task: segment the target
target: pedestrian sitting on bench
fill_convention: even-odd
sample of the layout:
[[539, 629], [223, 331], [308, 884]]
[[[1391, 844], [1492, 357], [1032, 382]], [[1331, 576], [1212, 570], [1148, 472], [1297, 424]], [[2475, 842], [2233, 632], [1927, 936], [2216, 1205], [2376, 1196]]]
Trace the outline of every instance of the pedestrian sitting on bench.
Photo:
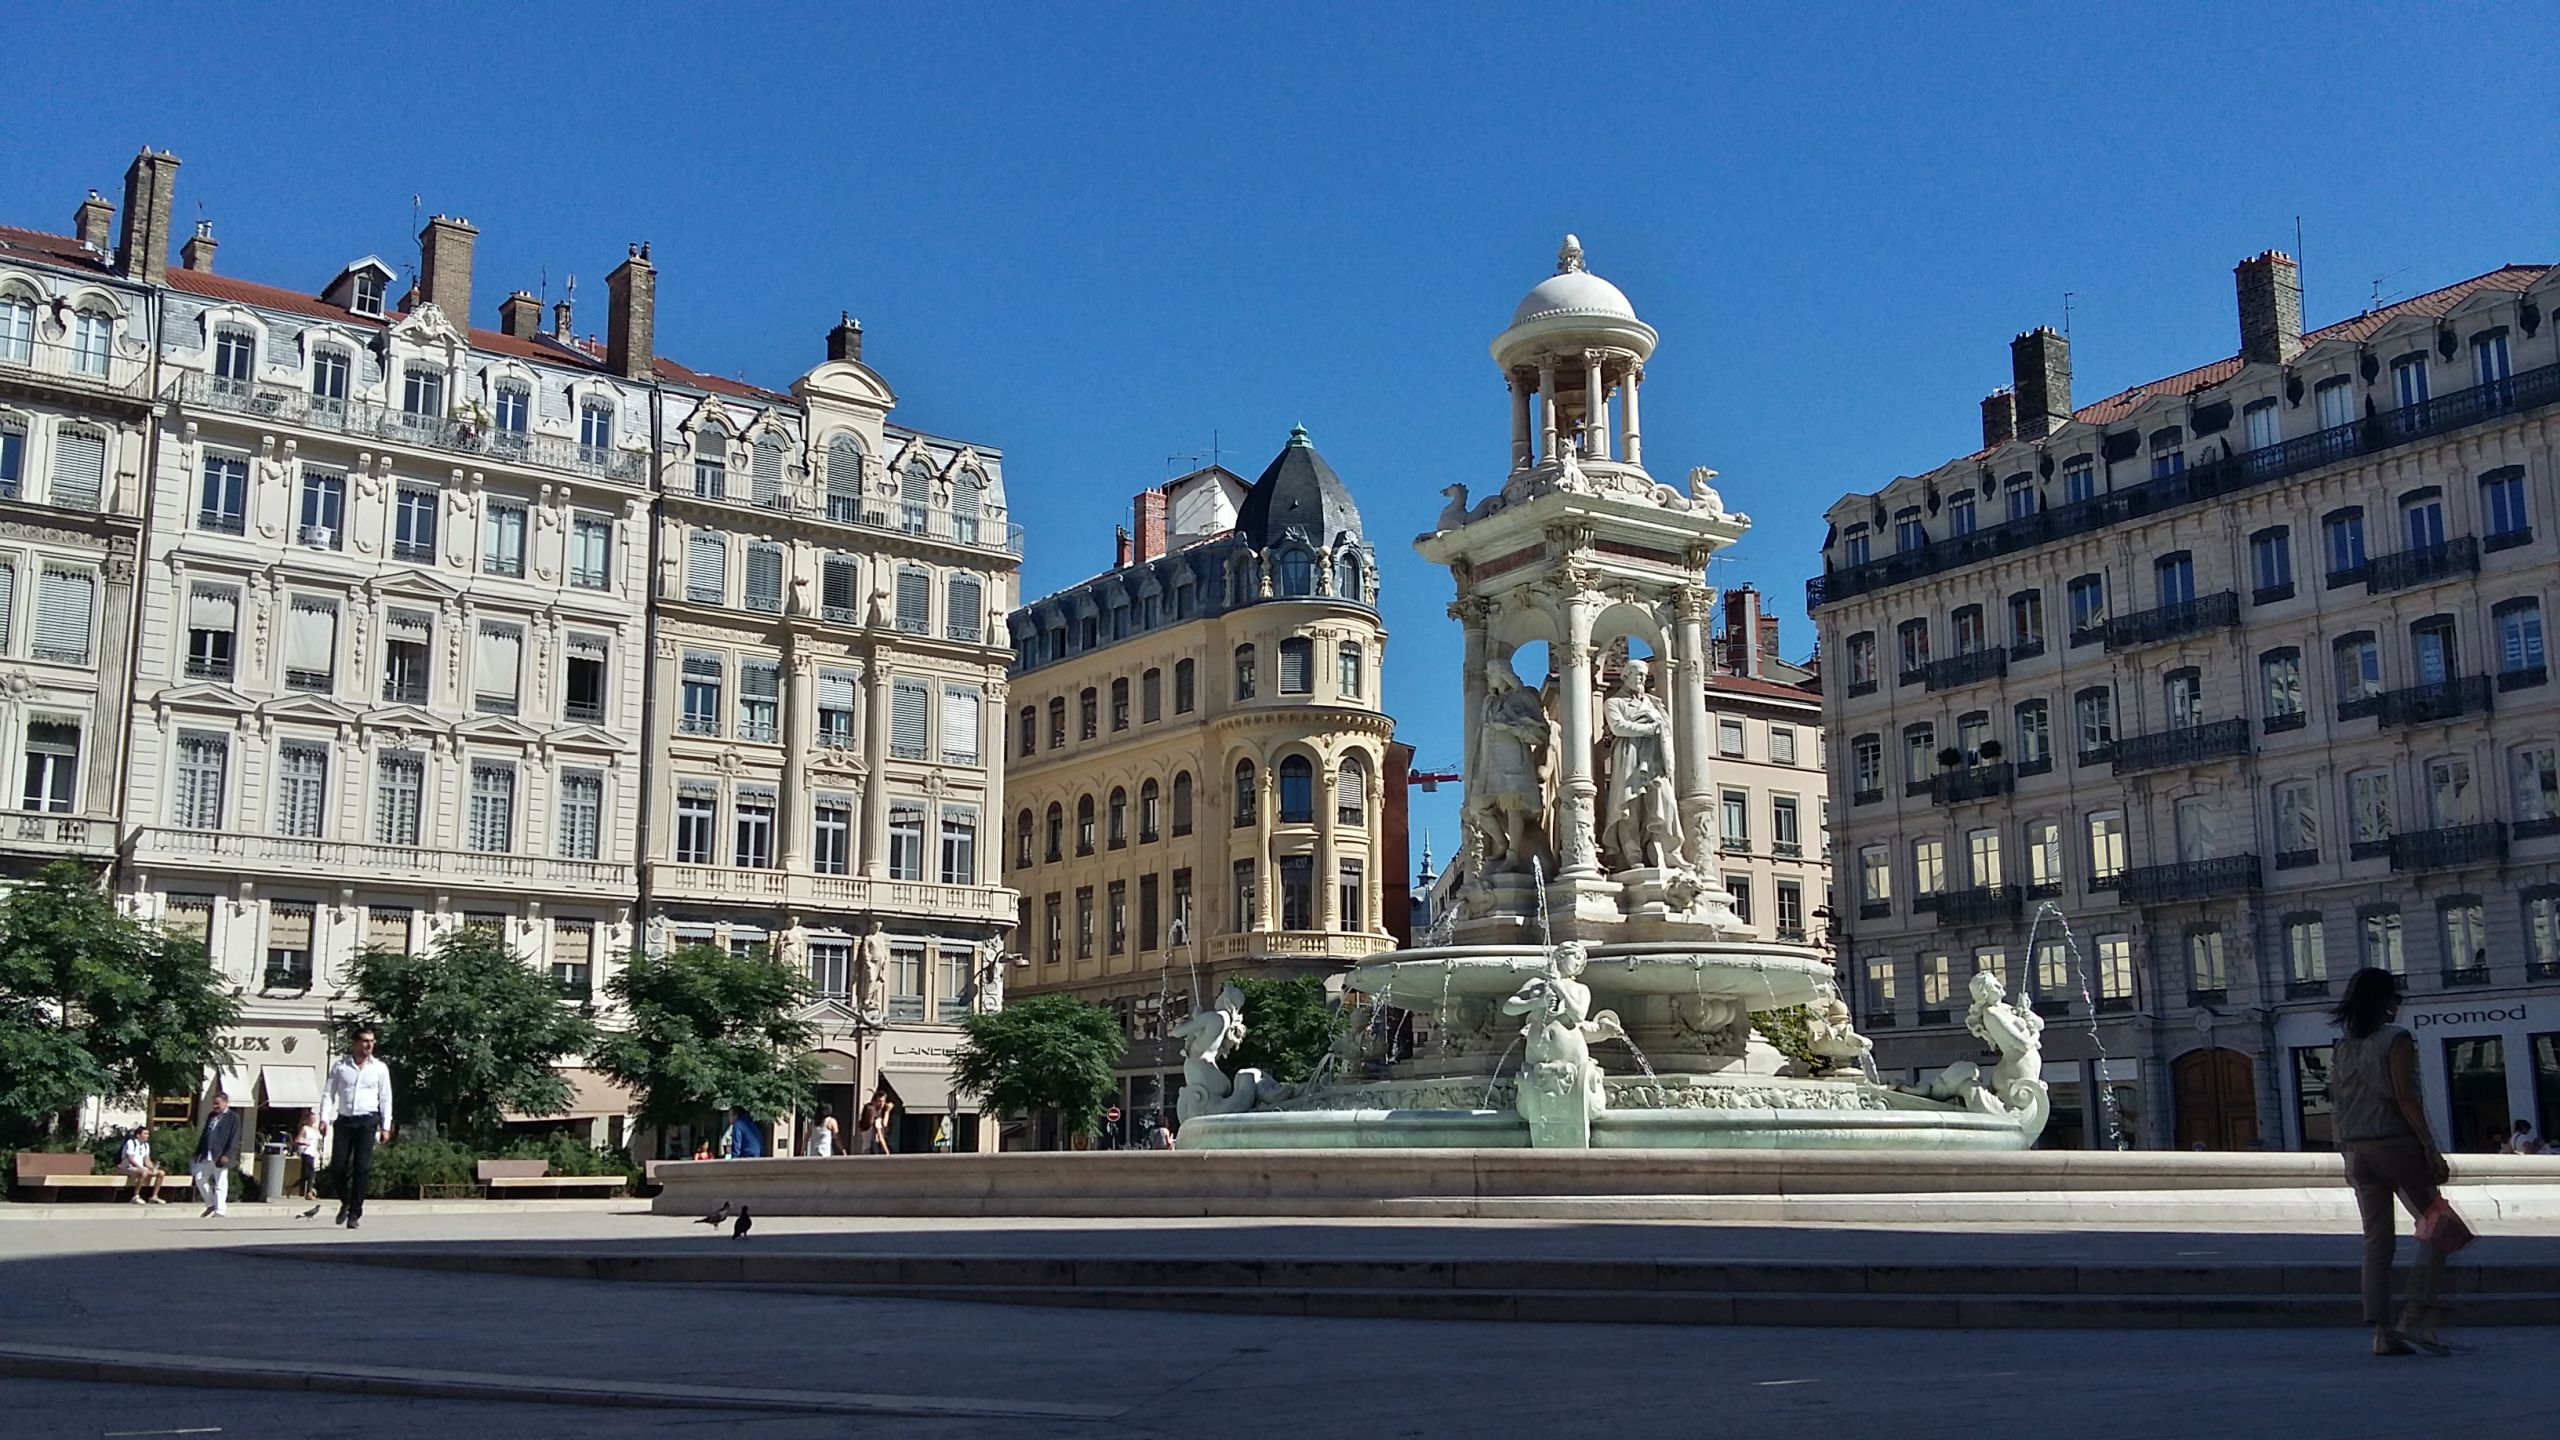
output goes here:
[[151, 1128], [147, 1123], [135, 1128], [121, 1147], [117, 1169], [129, 1178], [133, 1191], [130, 1204], [166, 1204], [161, 1192], [165, 1179], [165, 1169], [154, 1160], [151, 1141]]

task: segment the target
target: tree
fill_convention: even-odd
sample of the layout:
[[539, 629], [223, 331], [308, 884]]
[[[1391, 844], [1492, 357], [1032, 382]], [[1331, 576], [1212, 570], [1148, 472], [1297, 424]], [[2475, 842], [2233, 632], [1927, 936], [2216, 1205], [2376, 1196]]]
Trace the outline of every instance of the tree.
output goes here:
[[350, 983], [363, 1010], [338, 1022], [342, 1040], [363, 1023], [377, 1030], [377, 1053], [393, 1071], [401, 1100], [395, 1110], [466, 1144], [492, 1141], [502, 1130], [504, 1110], [539, 1116], [564, 1109], [572, 1093], [554, 1063], [592, 1048], [597, 1030], [588, 1016], [561, 1001], [556, 986], [506, 943], [500, 928], [468, 923], [439, 937], [421, 954], [367, 948], [354, 961]]
[[1104, 1112], [1119, 1089], [1115, 1067], [1126, 1045], [1119, 1023], [1110, 1011], [1060, 995], [1042, 995], [1014, 1001], [998, 1012], [972, 1014], [963, 1021], [964, 1037], [950, 1067], [954, 1088], [977, 1097], [989, 1112], [1022, 1115], [1045, 1107], [1059, 1113], [1063, 1133], [1091, 1135], [1100, 1131]]
[[1335, 1043], [1342, 1020], [1326, 1004], [1323, 980], [1311, 976], [1295, 979], [1242, 979], [1235, 981], [1244, 998], [1245, 1037], [1222, 1062], [1230, 1075], [1247, 1066], [1258, 1067], [1283, 1082], [1304, 1081]]
[[151, 1093], [191, 1092], [207, 1069], [231, 1062], [219, 1036], [238, 1019], [240, 1005], [200, 944], [135, 919], [118, 908], [92, 871], [72, 861], [57, 861], [0, 899], [0, 1127], [25, 1135], [49, 1132], [55, 1116], [94, 1096], [126, 1101]]
[[802, 973], [760, 951], [741, 957], [712, 945], [694, 944], [657, 957], [635, 951], [608, 984], [608, 992], [628, 1013], [627, 1027], [606, 1036], [593, 1051], [595, 1068], [633, 1091], [641, 1124], [665, 1128], [701, 1118], [703, 1111], [739, 1105], [764, 1118], [811, 1105], [820, 1067], [808, 1051], [816, 1039], [814, 1027], [794, 1017], [809, 999]]

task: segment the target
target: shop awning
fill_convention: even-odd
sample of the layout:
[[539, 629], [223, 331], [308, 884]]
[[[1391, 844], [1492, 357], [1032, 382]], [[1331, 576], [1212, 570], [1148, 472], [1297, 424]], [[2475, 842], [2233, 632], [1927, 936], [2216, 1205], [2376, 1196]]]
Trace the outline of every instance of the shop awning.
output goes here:
[[309, 1066], [270, 1065], [260, 1068], [261, 1103], [265, 1107], [292, 1109], [317, 1109], [321, 1103], [321, 1093], [316, 1070]]
[[213, 1072], [204, 1094], [206, 1098], [217, 1092], [223, 1094], [234, 1106], [245, 1106], [255, 1102], [253, 1083], [245, 1073], [225, 1072]]
[[502, 1110], [502, 1119], [511, 1122], [567, 1118], [574, 1119], [625, 1116], [633, 1107], [631, 1094], [595, 1070], [582, 1068], [561, 1070], [560, 1075], [571, 1086], [567, 1105], [557, 1111], [542, 1115], [530, 1115], [511, 1109]]
[[948, 1076], [944, 1073], [887, 1069], [881, 1075], [883, 1086], [893, 1092], [901, 1107], [912, 1113], [952, 1113], [956, 1110], [974, 1111], [975, 1107], [964, 1099], [955, 1103]]

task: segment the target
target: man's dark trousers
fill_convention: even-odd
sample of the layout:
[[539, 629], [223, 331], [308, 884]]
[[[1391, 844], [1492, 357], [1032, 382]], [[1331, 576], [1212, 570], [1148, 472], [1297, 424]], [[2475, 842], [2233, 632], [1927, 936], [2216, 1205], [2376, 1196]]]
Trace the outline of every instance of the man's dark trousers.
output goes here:
[[338, 1118], [332, 1126], [332, 1179], [343, 1209], [350, 1220], [361, 1220], [380, 1128], [378, 1115], [345, 1115]]

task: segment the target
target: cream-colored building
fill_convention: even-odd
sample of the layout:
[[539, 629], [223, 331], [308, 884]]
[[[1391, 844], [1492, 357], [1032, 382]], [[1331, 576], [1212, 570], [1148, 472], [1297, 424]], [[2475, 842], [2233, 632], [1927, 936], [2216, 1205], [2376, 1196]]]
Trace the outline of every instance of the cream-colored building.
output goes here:
[[1128, 1035], [1123, 1110], [1129, 1124], [1171, 1101], [1181, 1062], [1168, 1028], [1231, 977], [1330, 976], [1393, 942], [1384, 905], [1402, 899], [1401, 788], [1388, 789], [1393, 721], [1381, 710], [1380, 681], [1386, 634], [1377, 609], [1378, 571], [1349, 491], [1300, 429], [1254, 483], [1214, 466], [1142, 493], [1113, 568], [1084, 583], [1026, 604], [1011, 617], [1014, 695], [1006, 735], [1010, 817], [1004, 832], [1008, 881], [1023, 896], [1025, 991], [1067, 994], [1115, 1009]]
[[1722, 594], [1724, 626], [1704, 688], [1718, 839], [1715, 867], [1751, 937], [1789, 944], [1815, 943], [1825, 938], [1830, 878], [1824, 822], [1828, 804], [1820, 693], [1810, 672], [1779, 657], [1777, 619], [1762, 612], [1757, 591], [1742, 585]]
[[828, 335], [826, 360], [783, 394], [659, 365], [668, 456], [660, 495], [646, 897], [653, 943], [769, 947], [805, 966], [818, 997], [807, 1017], [820, 1027], [821, 1097], [846, 1127], [868, 1096], [884, 1089], [898, 1098], [895, 1150], [924, 1149], [945, 1122], [955, 1149], [995, 1149], [996, 1132], [947, 1081], [960, 1019], [1001, 1001], [1016, 903], [989, 848], [1006, 791], [1000, 744], [1008, 652], [1003, 627], [1018, 575], [1022, 528], [1009, 522], [999, 453], [889, 424], [896, 396], [860, 358], [860, 328], [847, 320]]
[[[1833, 505], [1824, 574], [1809, 595], [1821, 632], [1846, 946], [1879, 1065], [1900, 1072], [1974, 1054], [1959, 1025], [1968, 975], [1985, 966], [2030, 989], [2042, 1013], [2056, 1120], [2045, 1143], [2104, 1145], [2112, 1108], [2137, 1146], [2319, 1147], [2328, 1143], [2326, 1008], [2347, 974], [2367, 963], [2405, 973], [2429, 1109], [2459, 1149], [2492, 1147], [2513, 1118], [2560, 1119], [2560, 706], [2549, 683], [2543, 617], [2554, 599], [2555, 440], [2560, 440], [2560, 269], [2513, 265], [2304, 334], [2295, 262], [2271, 252], [2238, 266], [2239, 354], [2075, 408], [2067, 343], [2048, 329], [2017, 337], [2010, 386], [1986, 400], [1979, 450]], [[2070, 923], [2077, 959], [2056, 924], [2030, 928], [2047, 901]]]

